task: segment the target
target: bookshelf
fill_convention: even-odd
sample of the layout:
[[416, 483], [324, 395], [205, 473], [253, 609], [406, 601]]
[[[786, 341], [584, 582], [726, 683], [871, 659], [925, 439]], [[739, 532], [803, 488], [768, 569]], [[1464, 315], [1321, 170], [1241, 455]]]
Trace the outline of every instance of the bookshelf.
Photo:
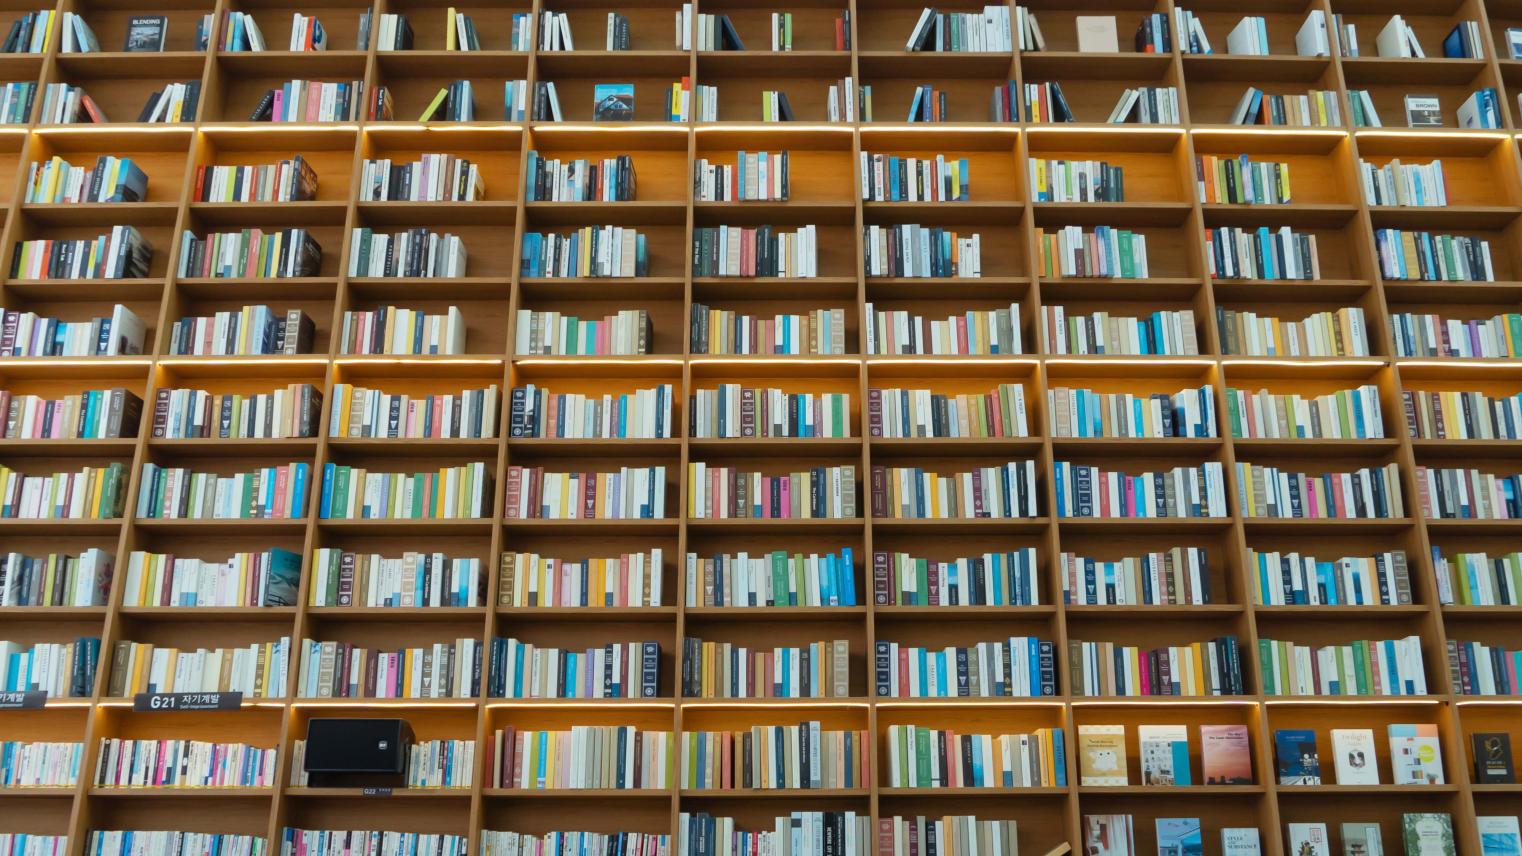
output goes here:
[[[285, 825], [461, 833], [477, 848], [483, 830], [673, 832], [681, 811], [707, 811], [758, 829], [791, 810], [850, 810], [874, 816], [957, 813], [1016, 820], [1027, 853], [1080, 840], [1084, 814], [1134, 813], [1138, 852], [1150, 852], [1153, 817], [1201, 815], [1207, 854], [1219, 853], [1219, 826], [1260, 826], [1265, 855], [1282, 856], [1286, 822], [1370, 819], [1394, 843], [1403, 811], [1450, 812], [1461, 855], [1479, 854], [1474, 816], [1515, 812], [1521, 786], [1473, 783], [1468, 734], [1504, 730], [1522, 747], [1518, 697], [1462, 696], [1444, 667], [1448, 640], [1522, 646], [1519, 606], [1441, 605], [1431, 552], [1511, 552], [1522, 527], [1516, 520], [1433, 519], [1417, 500], [1417, 466], [1513, 473], [1519, 441], [1409, 439], [1404, 391], [1522, 392], [1522, 366], [1515, 359], [1402, 356], [1391, 343], [1397, 315], [1422, 312], [1465, 321], [1514, 311], [1522, 291], [1522, 61], [1505, 58], [1505, 28], [1522, 25], [1522, 6], [1506, 0], [1281, 0], [1035, 1], [1048, 43], [1045, 52], [906, 53], [902, 46], [922, 6], [899, 0], [698, 3], [698, 11], [729, 14], [750, 51], [673, 50], [671, 0], [622, 7], [595, 0], [468, 6], [485, 49], [447, 52], [438, 1], [173, 0], [165, 54], [116, 52], [134, 8], [116, 0], [64, 0], [92, 25], [106, 52], [0, 55], [3, 80], [83, 85], [113, 124], [0, 126], [0, 249], [8, 264], [16, 241], [86, 237], [129, 223], [155, 248], [147, 278], [120, 280], [3, 280], [0, 306], [81, 321], [127, 305], [147, 327], [142, 356], [0, 358], [0, 390], [53, 397], [124, 386], [148, 403], [135, 439], [0, 441], [0, 463], [35, 475], [120, 462], [130, 473], [123, 517], [84, 521], [0, 519], [0, 544], [31, 556], [98, 548], [116, 555], [118, 580], [135, 549], [211, 560], [278, 547], [302, 556], [302, 586], [296, 607], [126, 607], [118, 585], [104, 607], [0, 607], [0, 638], [33, 644], [85, 637], [191, 647], [311, 639], [390, 647], [505, 636], [548, 647], [654, 640], [661, 646], [654, 699], [495, 699], [395, 699], [295, 699], [295, 682], [232, 712], [146, 713], [111, 695], [106, 655], [90, 696], [50, 700], [43, 710], [0, 710], [0, 730], [13, 740], [82, 740], [88, 772], [102, 737], [232, 739], [281, 748], [274, 787], [193, 793], [75, 788], [0, 789], [0, 832], [67, 834], [78, 856], [91, 829], [167, 828], [277, 836]], [[484, 739], [496, 729], [618, 725], [683, 733], [813, 721], [870, 735], [870, 786], [826, 791], [525, 790], [401, 791], [386, 797], [289, 785], [292, 743], [321, 715], [406, 716], [420, 739]], [[395, 472], [482, 463], [494, 479], [483, 517], [392, 521], [319, 519], [314, 485], [307, 514], [277, 520], [144, 520], [135, 505], [145, 463], [226, 474], [294, 462]], [[147, 429], [157, 389], [250, 395], [305, 382], [327, 395], [338, 382], [416, 395], [498, 385], [499, 430], [489, 439], [332, 438], [326, 406], [312, 438], [155, 439]], [[1066, 729], [1069, 787], [916, 792], [882, 785], [887, 728], [904, 723], [984, 734]], [[1255, 785], [1151, 789], [1077, 786], [1077, 725], [1126, 724], [1136, 777], [1135, 726], [1179, 723], [1196, 725], [1243, 724], [1250, 734]], [[1048, 699], [873, 698], [874, 645], [965, 646], [1015, 635], [1054, 641], [1059, 693]], [[1329, 728], [1436, 724], [1450, 784], [1425, 788], [1276, 785], [1272, 733], [1279, 728], [1315, 728], [1328, 759]], [[1068, 641], [1185, 645], [1225, 634], [1244, 646], [1244, 696], [1083, 698], [1071, 687]], [[731, 608], [684, 606], [683, 557], [777, 550], [824, 554], [844, 548], [854, 553], [857, 607]], [[845, 639], [851, 671], [846, 699], [682, 699], [684, 637], [762, 647]], [[308, 607], [314, 549], [393, 554], [421, 548], [479, 560], [486, 579], [475, 607]], [[1420, 635], [1429, 693], [1414, 698], [1267, 696], [1255, 652], [1260, 638], [1320, 645]], [[605, 556], [660, 548], [663, 606], [586, 609], [500, 606], [496, 598], [504, 550], [563, 557]], [[687, 465], [694, 461], [775, 475], [815, 466], [855, 466], [858, 516], [840, 519], [687, 520]], [[886, 520], [866, 514], [872, 466], [919, 467], [944, 474], [1034, 460], [1039, 515], [1014, 519]], [[870, 557], [877, 550], [939, 559], [1035, 548], [1039, 604], [946, 608], [873, 604]], [[1220, 463], [1229, 515], [1180, 519], [1057, 518], [1055, 462], [1133, 473]], [[1303, 550], [1325, 559], [1399, 548], [1409, 557], [1413, 602], [1394, 606], [1261, 606], [1248, 550]], [[1372, 520], [1246, 518], [1239, 499], [1237, 463], [1316, 473], [1395, 463], [1406, 500], [1404, 515]], [[655, 520], [507, 519], [503, 488], [514, 465], [578, 472], [662, 465], [668, 517]], [[565, 439], [507, 436], [507, 391], [525, 384], [592, 396], [672, 385], [672, 439]], [[690, 439], [687, 396], [723, 384], [851, 395], [847, 438]], [[1178, 546], [1206, 547], [1212, 603], [1192, 606], [1080, 606], [1061, 603], [1061, 554], [1111, 560]], [[1217, 437], [1054, 438], [1045, 393], [1057, 387], [1145, 395], [1205, 386], [1214, 397]], [[1028, 437], [903, 439], [867, 437], [869, 388], [980, 395], [1005, 382], [1023, 388]], [[1365, 385], [1378, 390], [1384, 437], [1360, 440], [1234, 439], [1226, 422], [1228, 388], [1318, 396]], [[1193, 10], [1218, 48], [1243, 13], [1267, 17], [1270, 56], [1078, 53], [1073, 23], [1079, 14], [1115, 14], [1122, 38], [1144, 13]], [[175, 273], [182, 234], [305, 226], [324, 249], [315, 277], [203, 280]], [[686, 330], [693, 304], [761, 316], [843, 309], [843, 354], [780, 356], [693, 354]], [[1014, 305], [1023, 350], [1012, 356], [868, 354], [867, 306], [935, 318]], [[1192, 310], [1199, 354], [1170, 357], [1061, 354], [1043, 329], [1044, 310], [1057, 305], [1071, 314]], [[701, 226], [818, 227], [818, 277], [694, 277], [689, 238]], [[305, 311], [316, 327], [311, 353], [260, 357], [177, 356], [168, 345], [175, 321], [253, 304]], [[649, 242], [649, 277], [524, 278], [517, 262], [524, 232], [563, 232], [590, 225], [636, 226]], [[1351, 306], [1365, 312], [1369, 357], [1230, 354], [1215, 317], [1220, 309], [1298, 319]], [[921, 224], [982, 235], [982, 277], [939, 280], [865, 276], [861, 227]], [[556, 311], [594, 319], [632, 308], [650, 313], [652, 337], [645, 356], [526, 356], [513, 353], [519, 310]], [[1211, 278], [1206, 229], [1284, 225], [1317, 237], [1320, 281]], [[1491, 242], [1495, 282], [1394, 281], [1381, 275], [1375, 228], [1477, 235]], [[463, 315], [467, 350], [448, 356], [348, 355], [341, 341], [344, 313], [393, 305]], [[277, 125], [247, 121], [264, 90], [296, 77], [389, 87], [397, 120]], [[353, 229], [398, 232], [419, 226], [461, 237], [469, 275], [454, 279], [351, 277], [347, 269]], [[1041, 276], [1036, 230], [1126, 228], [1147, 236], [1152, 275], [1144, 280]], [[479, 164], [486, 190], [476, 202], [362, 202], [358, 180], [365, 158], [407, 161], [441, 151]], [[148, 197], [135, 203], [24, 203], [27, 165], [56, 156], [85, 167], [101, 154], [132, 158], [149, 175]], [[527, 202], [521, 188], [529, 152], [562, 159], [630, 156], [639, 178], [635, 202]], [[966, 158], [974, 175], [968, 201], [860, 202], [859, 155]], [[196, 202], [196, 168], [270, 163], [299, 153], [320, 176], [313, 200], [277, 203]], [[790, 152], [790, 197], [783, 202], [694, 202], [689, 175], [698, 159], [729, 163], [737, 150]], [[1200, 204], [1194, 188], [1196, 157], [1241, 155], [1290, 165], [1294, 201], [1275, 205]], [[271, 45], [285, 45], [292, 11], [318, 15], [332, 39], [325, 53], [194, 51], [195, 23], [231, 11], [254, 14]], [[1102, 160], [1125, 169], [1125, 202], [1034, 202], [1028, 165], [1037, 160]], [[1345, 123], [1320, 129], [1225, 124], [1248, 84], [1273, 94], [1338, 93]], [[1444, 162], [1449, 204], [1440, 208], [1369, 205], [1360, 187], [1359, 164]], [[1431, 54], [1457, 21], [1480, 21], [1486, 60], [1379, 59], [1371, 38], [1394, 10], [1406, 16]], [[993, 86], [1060, 81], [1077, 117], [1071, 125], [983, 122]], [[1314, 9], [1358, 24], [1366, 56], [1296, 57], [1292, 31]], [[1134, 85], [1178, 87], [1181, 124], [1102, 125], [1121, 90]], [[507, 50], [511, 14], [567, 13], [578, 51]], [[566, 122], [502, 122], [504, 82], [556, 82]], [[163, 126], [131, 122], [152, 90], [194, 79], [203, 89], [197, 121]], [[663, 123], [662, 96], [682, 76], [719, 87], [718, 122]], [[414, 51], [355, 49], [360, 13], [405, 13], [417, 34]], [[462, 78], [476, 85], [475, 122], [413, 122], [440, 87]], [[875, 122], [827, 122], [826, 89], [845, 76], [873, 88]], [[592, 86], [613, 80], [637, 85], [633, 123], [592, 123]], [[1459, 130], [1454, 109], [1481, 85], [1500, 90], [1501, 129]], [[932, 126], [899, 122], [921, 83], [946, 91], [950, 121]], [[1445, 128], [1401, 128], [1406, 93], [1439, 95]], [[791, 55], [766, 50], [769, 11], [792, 10], [797, 34]], [[1367, 88], [1387, 127], [1352, 128], [1345, 93]], [[799, 122], [761, 124], [761, 91], [785, 90]], [[630, 17], [631, 51], [599, 50], [607, 11]], [[837, 52], [824, 30], [849, 10], [853, 48]]]

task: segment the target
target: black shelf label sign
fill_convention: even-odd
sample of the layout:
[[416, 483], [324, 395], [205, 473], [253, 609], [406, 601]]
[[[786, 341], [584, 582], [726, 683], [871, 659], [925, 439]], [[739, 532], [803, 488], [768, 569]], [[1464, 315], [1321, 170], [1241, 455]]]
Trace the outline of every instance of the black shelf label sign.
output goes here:
[[41, 709], [46, 705], [47, 695], [46, 691], [37, 690], [33, 691], [16, 691], [0, 692], [0, 710]]
[[237, 710], [241, 708], [243, 696], [242, 692], [203, 692], [201, 693], [139, 693], [134, 696], [133, 710], [139, 712], [157, 712], [220, 711]]
[[391, 796], [393, 792], [392, 787], [365, 787], [361, 789], [362, 796]]

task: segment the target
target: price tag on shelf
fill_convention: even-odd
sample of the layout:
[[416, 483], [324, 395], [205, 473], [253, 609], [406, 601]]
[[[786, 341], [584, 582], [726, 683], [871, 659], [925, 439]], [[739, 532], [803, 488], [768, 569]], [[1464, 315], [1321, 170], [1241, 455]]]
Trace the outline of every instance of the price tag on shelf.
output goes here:
[[365, 787], [361, 789], [362, 796], [388, 796], [392, 795], [393, 791], [392, 787]]
[[45, 707], [47, 696], [45, 691], [10, 692], [0, 692], [0, 710], [35, 709], [40, 709]]
[[240, 709], [243, 697], [241, 692], [211, 692], [207, 693], [139, 693], [134, 696], [133, 710], [141, 712], [186, 711], [223, 711]]

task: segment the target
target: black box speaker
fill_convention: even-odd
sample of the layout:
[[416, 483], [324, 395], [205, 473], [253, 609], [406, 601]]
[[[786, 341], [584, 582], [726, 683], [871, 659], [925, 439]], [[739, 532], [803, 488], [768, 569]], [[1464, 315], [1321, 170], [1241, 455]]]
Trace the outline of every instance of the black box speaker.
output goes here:
[[304, 766], [311, 787], [405, 787], [407, 761], [414, 738], [410, 724], [402, 719], [362, 718], [315, 718], [308, 720]]

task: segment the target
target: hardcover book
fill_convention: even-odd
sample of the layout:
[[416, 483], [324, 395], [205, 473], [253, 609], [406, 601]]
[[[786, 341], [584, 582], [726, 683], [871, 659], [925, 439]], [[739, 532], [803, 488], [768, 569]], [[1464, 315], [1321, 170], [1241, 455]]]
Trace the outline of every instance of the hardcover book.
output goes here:
[[1124, 725], [1078, 725], [1080, 772], [1080, 784], [1087, 786], [1125, 786], [1129, 784], [1126, 752], [1125, 729]]
[[1119, 52], [1116, 20], [1115, 16], [1109, 15], [1090, 16], [1078, 15], [1075, 22], [1079, 52], [1108, 53]]
[[1084, 815], [1084, 834], [1085, 856], [1133, 856], [1134, 852], [1132, 821], [1131, 814], [1112, 814], [1108, 815]]
[[1222, 849], [1222, 856], [1261, 856], [1261, 846], [1258, 828], [1253, 827], [1223, 827], [1221, 831]]
[[1312, 823], [1288, 823], [1289, 847], [1285, 856], [1330, 856], [1327, 828], [1325, 823], [1316, 822]]
[[[1383, 856], [1381, 833], [1379, 824], [1366, 822], [1346, 822], [1341, 825], [1341, 834], [1344, 856]], [[1373, 764], [1372, 754], [1369, 762]]]
[[1480, 840], [1481, 856], [1522, 856], [1522, 830], [1519, 830], [1519, 818], [1515, 816], [1478, 816], [1476, 820], [1476, 829]]
[[601, 122], [606, 121], [632, 121], [635, 113], [635, 87], [631, 82], [620, 84], [595, 84], [594, 89], [594, 97], [593, 120]]
[[160, 52], [164, 50], [167, 33], [168, 16], [156, 15], [149, 16], [132, 16], [128, 21], [123, 50], [127, 52]]
[[1504, 732], [1476, 732], [1471, 734], [1474, 761], [1475, 781], [1482, 784], [1508, 784], [1516, 781], [1509, 734]]
[[1390, 724], [1388, 728], [1393, 778], [1394, 784], [1441, 784], [1445, 783], [1439, 739], [1436, 724]]
[[1253, 768], [1248, 731], [1246, 725], [1202, 725], [1200, 729], [1203, 779], [1205, 785], [1253, 785]]
[[1358, 785], [1379, 784], [1373, 729], [1332, 729], [1330, 733], [1332, 743], [1337, 785]]
[[1200, 818], [1156, 818], [1157, 856], [1202, 856], [1203, 848]]
[[1321, 785], [1319, 762], [1315, 731], [1308, 729], [1280, 729], [1275, 731], [1275, 749], [1279, 785]]
[[1443, 812], [1412, 812], [1403, 814], [1402, 828], [1406, 856], [1455, 856], [1456, 848], [1451, 816]]
[[1156, 786], [1191, 785], [1189, 761], [1187, 727], [1182, 725], [1139, 725], [1138, 730], [1138, 742], [1142, 766], [1142, 784]]
[[1435, 96], [1406, 95], [1404, 99], [1408, 126], [1413, 128], [1424, 127], [1442, 127], [1444, 123], [1439, 99]]

